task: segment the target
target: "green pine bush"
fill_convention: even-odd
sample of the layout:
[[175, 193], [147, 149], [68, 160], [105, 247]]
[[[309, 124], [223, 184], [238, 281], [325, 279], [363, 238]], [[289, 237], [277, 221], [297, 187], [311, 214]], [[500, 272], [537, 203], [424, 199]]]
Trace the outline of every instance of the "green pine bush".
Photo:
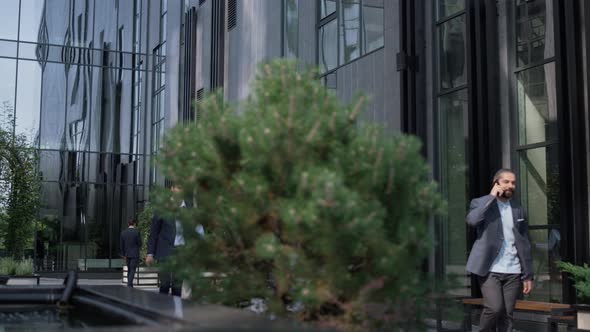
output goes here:
[[[215, 93], [198, 104], [197, 124], [178, 126], [169, 132], [158, 162], [165, 176], [182, 189], [177, 195], [161, 189], [151, 201], [158, 212], [171, 219], [178, 218], [183, 222], [186, 245], [178, 250], [171, 267], [192, 285], [193, 298], [203, 302], [240, 306], [254, 298], [265, 299], [270, 313], [347, 329], [399, 326], [419, 322], [432, 290], [424, 266], [432, 243], [428, 228], [428, 218], [442, 210], [443, 204], [436, 185], [429, 178], [430, 171], [420, 152], [421, 144], [417, 138], [403, 135], [389, 137], [377, 128], [360, 124], [358, 120], [366, 98], [361, 96], [349, 105], [343, 105], [319, 82], [315, 71], [297, 72], [295, 63], [278, 59], [261, 67], [249, 98], [238, 106], [225, 103], [221, 92]], [[179, 200], [192, 196], [189, 208], [179, 209]], [[205, 227], [204, 237], [192, 231], [199, 223]], [[203, 277], [203, 272], [215, 272], [218, 278]]]
[[572, 264], [567, 262], [559, 261], [557, 264], [558, 268], [567, 273], [569, 273], [575, 284], [575, 287], [577, 291], [578, 298], [583, 301], [590, 301], [590, 267], [586, 263], [582, 266]]

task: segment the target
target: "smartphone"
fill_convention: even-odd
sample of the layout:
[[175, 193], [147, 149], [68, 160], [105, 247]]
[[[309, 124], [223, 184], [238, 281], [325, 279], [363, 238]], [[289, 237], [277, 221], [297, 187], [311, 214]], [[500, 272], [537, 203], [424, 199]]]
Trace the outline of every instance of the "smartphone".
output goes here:
[[[497, 197], [500, 197], [507, 198], [507, 197], [504, 192], [502, 194], [498, 193], [497, 192]], [[496, 180], [494, 183], [494, 185], [500, 185], [499, 180]]]

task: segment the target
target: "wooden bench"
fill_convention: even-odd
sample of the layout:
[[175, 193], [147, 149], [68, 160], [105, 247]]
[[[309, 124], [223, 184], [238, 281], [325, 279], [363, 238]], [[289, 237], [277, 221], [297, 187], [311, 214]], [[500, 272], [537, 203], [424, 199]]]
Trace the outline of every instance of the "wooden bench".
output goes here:
[[[569, 326], [575, 326], [575, 317], [573, 314], [574, 311], [570, 304], [544, 302], [521, 300], [517, 300], [515, 307], [515, 311], [519, 311], [544, 314], [548, 315], [548, 332], [557, 331], [558, 323], [563, 323]], [[470, 308], [473, 306], [483, 307], [483, 298], [467, 298], [462, 300], [465, 312], [464, 327], [465, 331], [471, 331], [471, 317]]]

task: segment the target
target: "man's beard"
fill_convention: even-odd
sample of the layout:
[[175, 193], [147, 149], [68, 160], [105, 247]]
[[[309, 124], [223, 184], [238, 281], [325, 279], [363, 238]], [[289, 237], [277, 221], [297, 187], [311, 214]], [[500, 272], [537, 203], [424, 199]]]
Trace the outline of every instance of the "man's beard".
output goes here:
[[511, 198], [513, 194], [513, 193], [514, 192], [510, 191], [507, 190], [506, 192], [505, 190], [501, 196], [505, 198]]

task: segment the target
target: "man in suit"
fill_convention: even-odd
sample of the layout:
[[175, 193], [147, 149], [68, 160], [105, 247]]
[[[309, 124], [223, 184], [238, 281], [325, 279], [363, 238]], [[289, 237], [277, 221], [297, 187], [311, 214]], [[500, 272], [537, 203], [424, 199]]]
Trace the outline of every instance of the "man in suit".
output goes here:
[[[182, 232], [182, 227], [179, 221], [175, 221], [167, 220], [155, 214], [151, 223], [148, 244], [148, 250], [145, 264], [152, 265], [155, 259], [159, 261], [164, 261], [172, 255], [176, 246], [184, 245], [184, 238]], [[171, 291], [172, 295], [181, 297], [182, 280], [178, 280], [172, 272], [160, 272], [160, 293], [167, 294]], [[172, 186], [171, 191], [176, 194], [179, 191], [177, 187]]]
[[521, 290], [525, 294], [529, 294], [533, 287], [533, 269], [531, 247], [528, 231], [528, 223], [525, 210], [511, 200], [516, 186], [516, 174], [511, 169], [501, 169], [494, 175], [492, 188], [489, 195], [473, 199], [470, 205], [470, 210], [466, 218], [467, 224], [477, 229], [477, 238], [472, 248], [466, 267], [467, 271], [477, 276], [483, 296], [484, 306], [480, 320], [480, 331], [500, 331], [512, 331], [514, 305]]
[[139, 232], [136, 228], [138, 222], [134, 219], [128, 220], [128, 228], [123, 231], [120, 236], [120, 244], [121, 256], [123, 256], [126, 261], [127, 266], [128, 270], [128, 276], [127, 287], [133, 287], [133, 281], [136, 270], [139, 264], [139, 256], [140, 250], [142, 243], [141, 237]]

